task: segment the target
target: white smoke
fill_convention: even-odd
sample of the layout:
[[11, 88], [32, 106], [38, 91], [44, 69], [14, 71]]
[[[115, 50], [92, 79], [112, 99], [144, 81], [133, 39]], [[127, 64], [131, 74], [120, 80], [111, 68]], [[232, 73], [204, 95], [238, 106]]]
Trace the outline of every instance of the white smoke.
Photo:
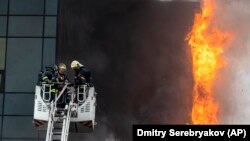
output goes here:
[[250, 24], [250, 0], [221, 0], [215, 2], [218, 2], [218, 8], [216, 11], [216, 17], [215, 21], [217, 25], [224, 31], [233, 32], [233, 37], [232, 41], [229, 46], [225, 50], [224, 54], [228, 64], [225, 68], [221, 70], [220, 77], [217, 81], [217, 92], [219, 99], [219, 103], [222, 103], [221, 108], [222, 111], [221, 116], [221, 123], [230, 124], [250, 124], [250, 60]]
[[122, 141], [116, 137], [115, 134], [115, 133], [108, 129], [108, 125], [109, 125], [107, 118], [108, 117], [101, 117], [101, 120], [102, 122], [96, 126], [94, 132], [86, 133], [70, 133], [69, 138], [69, 140], [78, 141], [86, 140], [91, 141]]
[[105, 141], [119, 141], [119, 140], [115, 138], [114, 134], [111, 133], [109, 134], [108, 135], [105, 139]]

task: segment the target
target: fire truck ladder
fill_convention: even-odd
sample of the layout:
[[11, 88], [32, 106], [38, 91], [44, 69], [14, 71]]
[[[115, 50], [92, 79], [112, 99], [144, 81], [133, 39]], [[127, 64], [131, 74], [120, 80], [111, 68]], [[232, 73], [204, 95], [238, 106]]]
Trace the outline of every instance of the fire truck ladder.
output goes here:
[[48, 122], [47, 132], [46, 137], [46, 141], [67, 141], [68, 139], [69, 130], [70, 124], [71, 113], [73, 105], [73, 99], [68, 103], [70, 104], [65, 105], [65, 108], [63, 109], [58, 109], [56, 105], [58, 100], [62, 95], [66, 89], [68, 85], [69, 84], [65, 84], [65, 85], [60, 93], [58, 97], [56, 97], [54, 102], [52, 101], [50, 105], [49, 117]]

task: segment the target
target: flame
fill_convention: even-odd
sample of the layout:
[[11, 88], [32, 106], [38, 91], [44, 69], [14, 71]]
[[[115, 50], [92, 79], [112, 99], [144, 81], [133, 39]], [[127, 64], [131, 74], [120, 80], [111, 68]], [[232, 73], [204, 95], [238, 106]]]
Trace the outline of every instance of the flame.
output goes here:
[[193, 26], [191, 32], [188, 34], [186, 39], [191, 50], [192, 55], [193, 71], [194, 82], [193, 93], [193, 105], [192, 109], [191, 118], [193, 124], [218, 124], [219, 122], [218, 115], [219, 107], [214, 95], [213, 88], [214, 81], [218, 70], [226, 64], [226, 61], [220, 56], [223, 52], [224, 43], [229, 39], [231, 33], [226, 33], [215, 27], [212, 23], [214, 19], [214, 13], [216, 6], [215, 0], [204, 0], [202, 4], [202, 9], [201, 13], [196, 13]]

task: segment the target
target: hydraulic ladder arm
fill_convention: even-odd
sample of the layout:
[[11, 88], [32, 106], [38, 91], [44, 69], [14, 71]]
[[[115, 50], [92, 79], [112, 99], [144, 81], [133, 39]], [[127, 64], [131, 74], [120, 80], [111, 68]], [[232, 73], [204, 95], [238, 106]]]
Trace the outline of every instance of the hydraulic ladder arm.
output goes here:
[[[57, 107], [56, 107], [58, 99], [60, 98], [66, 89], [68, 85], [69, 84], [65, 84], [65, 85], [61, 91], [58, 97], [55, 98], [55, 101], [52, 101], [49, 106], [49, 111], [48, 124], [46, 136], [46, 141], [67, 141], [68, 137], [69, 127], [70, 123], [71, 111], [70, 105], [74, 105], [72, 104], [71, 104], [73, 100], [71, 100], [69, 105], [65, 105], [65, 112], [63, 112], [63, 115], [58, 115], [56, 114], [57, 110]], [[66, 115], [64, 114], [67, 113]], [[63, 118], [63, 123], [62, 121]]]

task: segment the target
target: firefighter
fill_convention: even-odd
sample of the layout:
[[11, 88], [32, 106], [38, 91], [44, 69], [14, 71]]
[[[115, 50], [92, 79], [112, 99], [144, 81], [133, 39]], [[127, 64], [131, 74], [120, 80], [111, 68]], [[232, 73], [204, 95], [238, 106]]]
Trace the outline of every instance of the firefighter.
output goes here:
[[43, 71], [42, 77], [42, 81], [48, 83], [52, 83], [54, 76], [57, 70], [57, 66], [55, 65], [52, 67], [45, 67], [45, 71]]
[[62, 83], [61, 89], [64, 84], [69, 82], [66, 75], [66, 65], [63, 63], [59, 63], [58, 67], [58, 71], [55, 77], [56, 82], [61, 83]]
[[82, 85], [87, 84], [88, 86], [92, 86], [92, 81], [91, 72], [83, 65], [79, 62], [79, 61], [75, 60], [71, 62], [71, 67], [75, 72], [75, 76], [74, 81], [75, 79], [75, 85]]
[[[42, 77], [42, 81], [48, 84], [51, 84], [51, 88], [50, 92], [52, 93], [52, 97], [51, 100], [55, 100], [54, 99], [55, 94], [59, 94], [59, 92], [63, 89], [64, 85], [64, 84], [69, 82], [66, 75], [66, 65], [63, 63], [59, 63], [58, 65], [54, 65], [54, 67], [46, 67], [46, 69], [43, 74]], [[62, 98], [62, 104], [64, 100]]]
[[51, 83], [55, 82], [55, 76], [57, 72], [57, 68], [58, 69], [56, 65], [52, 66], [54, 67], [45, 67], [45, 70], [42, 75], [42, 82], [46, 82], [44, 83], [52, 85], [51, 86], [51, 90], [49, 91], [53, 94], [56, 94], [58, 92], [57, 88]]
[[[54, 79], [56, 83], [56, 87], [58, 91], [58, 95], [60, 93], [65, 85], [65, 83], [69, 83], [69, 81], [66, 75], [66, 65], [63, 63], [59, 63], [58, 66], [58, 70], [56, 74], [55, 75], [55, 79]], [[63, 95], [58, 99], [57, 107], [64, 108], [66, 103], [67, 103], [67, 91], [65, 90]]]

